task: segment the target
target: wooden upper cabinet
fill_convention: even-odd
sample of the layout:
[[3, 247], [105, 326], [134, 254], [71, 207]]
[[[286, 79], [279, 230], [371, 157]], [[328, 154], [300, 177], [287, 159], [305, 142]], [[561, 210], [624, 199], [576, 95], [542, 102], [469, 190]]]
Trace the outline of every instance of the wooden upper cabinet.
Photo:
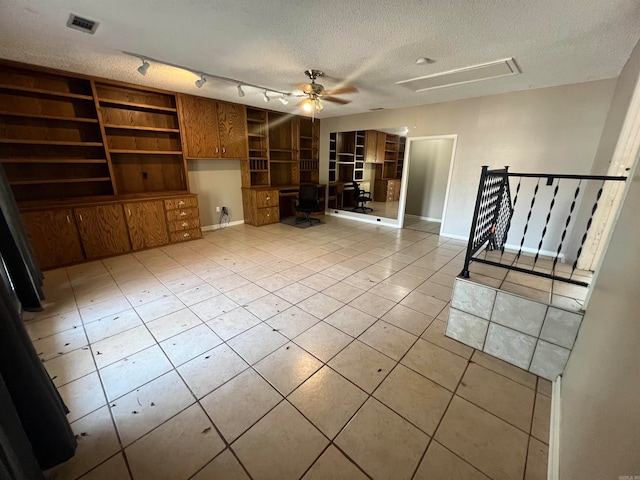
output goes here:
[[41, 269], [45, 269], [79, 262], [84, 259], [80, 241], [72, 210], [49, 210], [47, 211], [25, 212], [22, 215], [24, 225], [36, 258]]
[[187, 158], [200, 158], [204, 159], [221, 158], [239, 159], [248, 157], [247, 133], [246, 124], [246, 111], [244, 106], [222, 102], [207, 98], [184, 95], [180, 95], [180, 114]]
[[386, 142], [386, 134], [382, 132], [372, 131], [366, 131], [366, 138], [365, 161], [368, 163], [384, 163], [385, 148]]
[[78, 227], [87, 259], [98, 258], [127, 252], [131, 250], [126, 224], [121, 204], [76, 208], [74, 209]]
[[221, 102], [217, 102], [218, 129], [221, 148], [221, 158], [244, 159], [248, 157], [248, 152], [246, 110], [245, 106], [241, 105]]
[[166, 223], [166, 218], [163, 203], [162, 201], [150, 201], [148, 202], [137, 202], [124, 204], [125, 215], [133, 250], [137, 250], [147, 248], [164, 245], [169, 242]]

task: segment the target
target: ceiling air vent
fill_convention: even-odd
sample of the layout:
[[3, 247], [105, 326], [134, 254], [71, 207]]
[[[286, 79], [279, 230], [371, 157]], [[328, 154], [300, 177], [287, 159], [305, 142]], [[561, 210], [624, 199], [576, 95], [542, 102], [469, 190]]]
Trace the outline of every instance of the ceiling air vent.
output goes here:
[[521, 73], [513, 58], [509, 58], [493, 62], [463, 68], [412, 79], [396, 82], [396, 84], [404, 86], [418, 92], [475, 82], [489, 79], [512, 75]]
[[67, 27], [81, 31], [90, 34], [94, 34], [96, 30], [100, 23], [98, 22], [81, 17], [71, 13], [67, 22]]

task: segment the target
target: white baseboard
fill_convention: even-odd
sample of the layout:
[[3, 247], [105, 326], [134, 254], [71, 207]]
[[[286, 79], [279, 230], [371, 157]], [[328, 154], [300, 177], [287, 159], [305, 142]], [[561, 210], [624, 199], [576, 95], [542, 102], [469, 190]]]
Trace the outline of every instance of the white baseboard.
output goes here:
[[550, 433], [548, 459], [548, 467], [547, 480], [560, 480], [560, 433], [561, 411], [561, 381], [562, 377], [558, 376], [552, 384], [551, 413], [550, 420]]
[[442, 220], [441, 218], [437, 218], [421, 216], [410, 214], [406, 214], [405, 212], [405, 217], [410, 217], [416, 219], [424, 220], [425, 221], [442, 222]]
[[[202, 232], [208, 231], [212, 231], [221, 229], [220, 224], [213, 224], [215, 225], [210, 225], [201, 227]], [[227, 224], [223, 227], [221, 228], [225, 228], [229, 226], [232, 226], [244, 224], [244, 220], [240, 220], [232, 222], [231, 222]]]

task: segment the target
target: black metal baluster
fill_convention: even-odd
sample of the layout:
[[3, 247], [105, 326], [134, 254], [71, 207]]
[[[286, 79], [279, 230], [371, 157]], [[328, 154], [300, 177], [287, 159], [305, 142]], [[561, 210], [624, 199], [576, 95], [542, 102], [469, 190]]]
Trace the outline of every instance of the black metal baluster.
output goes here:
[[460, 275], [465, 278], [469, 278], [469, 266], [473, 252], [475, 241], [477, 221], [483, 194], [485, 181], [487, 174], [488, 166], [484, 165], [482, 168], [480, 180], [477, 194], [476, 203], [472, 220], [464, 266]]
[[552, 273], [554, 273], [563, 245], [568, 229], [568, 227], [571, 222], [573, 212], [575, 208], [578, 196], [581, 188], [582, 180], [580, 180], [574, 194], [573, 200], [570, 207], [569, 213], [565, 222], [564, 230], [563, 230], [557, 252], [553, 262]]
[[[507, 242], [508, 236], [510, 229], [511, 223], [518, 199], [519, 194], [523, 177], [519, 177], [519, 180], [517, 185], [513, 203], [510, 217], [507, 224], [506, 229], [505, 237], [503, 242], [501, 251], [502, 251], [500, 259], [500, 263], [502, 263], [502, 258], [504, 254], [504, 246]], [[508, 182], [508, 177], [507, 180]]]
[[596, 196], [596, 199], [591, 211], [591, 215], [587, 223], [585, 232], [582, 238], [581, 243], [576, 256], [576, 259], [573, 264], [571, 273], [569, 277], [571, 279], [577, 267], [578, 261], [582, 252], [583, 246], [587, 238], [587, 236], [593, 220], [593, 217], [598, 207], [598, 202], [602, 195], [605, 182], [603, 181], [601, 186]]
[[[538, 260], [539, 256], [547, 230], [548, 226], [552, 213], [554, 207], [557, 194], [559, 190], [560, 179], [558, 179], [550, 204], [549, 209], [544, 227], [542, 233], [541, 238], [539, 242], [532, 269], [535, 269], [535, 266]], [[553, 181], [550, 177], [547, 182]]]
[[526, 222], [524, 227], [523, 234], [520, 244], [520, 247], [515, 259], [517, 264], [517, 261], [520, 257], [522, 252], [523, 246], [528, 228], [529, 222], [531, 218], [533, 209], [536, 199], [539, 188], [540, 179], [538, 177], [538, 181], [534, 190], [534, 193], [531, 201], [530, 208], [528, 213]]

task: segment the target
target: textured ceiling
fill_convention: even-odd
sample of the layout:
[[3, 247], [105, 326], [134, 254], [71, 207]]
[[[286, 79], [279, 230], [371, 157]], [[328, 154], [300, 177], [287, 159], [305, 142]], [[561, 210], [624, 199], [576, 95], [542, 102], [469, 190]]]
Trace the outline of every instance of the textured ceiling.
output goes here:
[[[527, 89], [617, 77], [639, 38], [640, 1], [634, 0], [433, 0], [386, 0], [314, 1], [268, 0], [1, 0], [0, 5], [0, 57], [134, 83], [265, 107], [260, 91], [247, 88], [245, 98], [238, 98], [234, 85], [210, 79], [200, 91], [194, 86], [195, 74], [153, 64], [144, 78], [135, 71], [141, 62], [120, 52], [124, 49], [190, 68], [278, 90], [295, 92], [294, 84], [306, 82], [302, 71], [309, 68], [323, 69], [329, 77], [320, 81], [327, 89], [353, 83], [360, 92], [346, 97], [354, 101], [345, 107], [329, 104], [319, 116], [324, 118], [365, 112], [377, 108], [396, 108]], [[394, 84], [398, 81], [506, 58], [514, 57], [523, 74], [418, 93]], [[101, 22], [94, 36], [65, 27], [70, 12]], [[286, 107], [273, 99], [267, 108], [299, 113], [293, 101]], [[436, 63], [416, 65], [415, 59], [427, 56]]]

